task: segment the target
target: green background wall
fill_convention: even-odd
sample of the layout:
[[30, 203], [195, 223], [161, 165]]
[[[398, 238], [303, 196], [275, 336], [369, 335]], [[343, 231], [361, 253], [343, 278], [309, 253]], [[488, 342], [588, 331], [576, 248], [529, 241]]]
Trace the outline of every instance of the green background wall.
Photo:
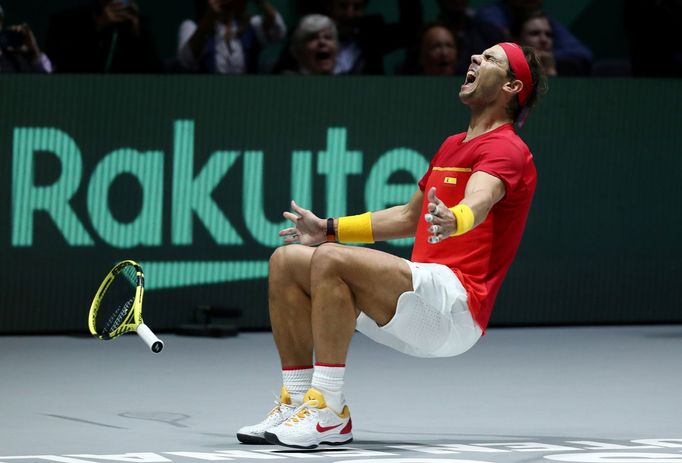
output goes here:
[[[273, 235], [292, 195], [322, 216], [358, 212], [408, 200], [427, 162], [447, 135], [466, 129], [468, 111], [457, 100], [459, 80], [431, 78], [336, 78], [175, 76], [0, 76], [0, 257], [0, 333], [85, 330], [85, 316], [98, 282], [115, 261], [126, 257], [142, 261], [147, 273], [146, 320], [159, 331], [190, 321], [193, 307], [202, 304], [243, 308], [242, 328], [266, 328], [266, 262], [277, 242]], [[553, 79], [550, 90], [521, 132], [534, 153], [539, 173], [539, 185], [522, 246], [499, 297], [492, 321], [493, 325], [682, 321], [677, 287], [682, 278], [682, 155], [678, 138], [682, 84], [674, 80], [584, 79]], [[376, 246], [407, 258], [410, 249], [401, 242]], [[30, 205], [44, 190], [46, 211]], [[112, 176], [116, 169], [138, 172]], [[195, 209], [188, 201], [195, 188]]]

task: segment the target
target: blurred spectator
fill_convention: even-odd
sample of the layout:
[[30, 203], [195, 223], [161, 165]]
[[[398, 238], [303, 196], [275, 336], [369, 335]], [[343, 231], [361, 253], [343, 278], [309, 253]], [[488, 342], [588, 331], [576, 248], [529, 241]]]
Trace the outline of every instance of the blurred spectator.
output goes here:
[[409, 54], [404, 67], [399, 73], [404, 74], [431, 75], [433, 76], [444, 75], [454, 75], [456, 70], [457, 57], [458, 53], [456, 42], [452, 32], [446, 27], [437, 23], [432, 23], [427, 25], [423, 28], [418, 41], [416, 53], [412, 52]]
[[57, 13], [51, 16], [48, 29], [47, 52], [54, 62], [57, 73], [151, 73], [160, 71], [160, 63], [147, 19], [139, 16], [138, 0], [92, 0], [87, 4]]
[[680, 34], [682, 30], [682, 0], [624, 0], [624, 22], [626, 35], [629, 42], [632, 68], [632, 74], [636, 76], [661, 77], [682, 77], [682, 44]]
[[297, 63], [297, 68], [290, 71], [302, 74], [325, 75], [333, 74], [337, 56], [338, 36], [334, 22], [327, 16], [312, 14], [302, 18], [292, 36], [291, 47], [291, 52]]
[[[548, 17], [554, 37], [554, 54], [559, 74], [564, 75], [589, 75], [593, 58], [591, 51], [584, 45], [565, 27], [551, 17]], [[479, 8], [478, 13], [479, 18], [495, 25], [511, 39], [511, 26], [516, 22], [523, 22], [524, 18], [542, 8], [543, 0], [500, 0], [495, 4]]]
[[178, 59], [182, 68], [196, 72], [230, 74], [256, 73], [258, 69], [258, 57], [263, 46], [275, 43], [283, 39], [286, 34], [286, 26], [281, 16], [267, 0], [253, 0], [261, 14], [249, 17], [246, 10], [247, 0], [196, 0], [197, 12], [197, 22], [187, 19], [181, 24], [179, 32]]
[[431, 27], [427, 27], [422, 34], [419, 44], [419, 64], [423, 75], [454, 75], [455, 73], [457, 58], [457, 50], [454, 37], [450, 30], [440, 25], [432, 25]]
[[422, 10], [420, 2], [413, 0], [399, 0], [399, 23], [387, 24], [381, 15], [365, 15], [365, 8], [368, 0], [324, 0], [327, 14], [335, 21], [339, 35], [339, 50], [334, 74], [384, 74], [384, 66], [383, 61], [384, 55], [401, 48], [412, 46], [422, 22]]
[[4, 25], [5, 20], [3, 8], [0, 5], [0, 73], [21, 73], [25, 72], [48, 73], [52, 73], [52, 66], [50, 61], [45, 54], [40, 51], [33, 33], [27, 24], [15, 25], [5, 28]]
[[511, 37], [518, 43], [523, 46], [533, 47], [544, 68], [546, 75], [551, 76], [557, 76], [557, 71], [556, 62], [553, 49], [553, 33], [549, 19], [542, 11], [539, 10], [532, 13], [523, 20], [512, 24]]
[[439, 10], [437, 21], [449, 28], [455, 37], [457, 42], [458, 57], [456, 69], [457, 74], [465, 74], [470, 64], [471, 56], [480, 53], [484, 50], [506, 39], [506, 35], [496, 26], [480, 20], [473, 9], [469, 7], [469, 0], [438, 0]]

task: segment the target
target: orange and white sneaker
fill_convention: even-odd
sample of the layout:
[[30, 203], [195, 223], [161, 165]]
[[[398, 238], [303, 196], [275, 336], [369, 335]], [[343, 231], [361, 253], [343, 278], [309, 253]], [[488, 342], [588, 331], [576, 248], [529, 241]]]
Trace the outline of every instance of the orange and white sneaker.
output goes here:
[[298, 406], [292, 404], [292, 401], [286, 388], [282, 387], [280, 393], [279, 401], [275, 401], [276, 405], [270, 412], [263, 421], [257, 424], [240, 428], [237, 433], [237, 437], [240, 442], [247, 444], [269, 444], [264, 437], [265, 431], [281, 424], [291, 417]]
[[304, 395], [304, 401], [286, 421], [279, 425], [266, 431], [263, 437], [270, 443], [296, 448], [308, 449], [317, 448], [320, 444], [339, 445], [350, 443], [353, 439], [352, 434], [352, 423], [348, 406], [344, 405], [342, 411], [338, 413], [327, 406], [323, 394], [318, 390], [312, 388]]

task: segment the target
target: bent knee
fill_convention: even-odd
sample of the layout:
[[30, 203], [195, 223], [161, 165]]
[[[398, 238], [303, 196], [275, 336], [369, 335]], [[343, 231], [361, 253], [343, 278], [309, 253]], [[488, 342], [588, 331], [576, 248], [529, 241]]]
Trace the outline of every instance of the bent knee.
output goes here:
[[323, 244], [315, 249], [314, 253], [311, 260], [311, 275], [324, 274], [332, 272], [340, 272], [346, 257], [346, 250], [344, 246], [329, 244]]
[[312, 248], [303, 245], [293, 244], [291, 245], [281, 246], [275, 249], [269, 260], [270, 272], [285, 271], [293, 267], [298, 268], [302, 266], [306, 267], [310, 265], [310, 261], [314, 251]]

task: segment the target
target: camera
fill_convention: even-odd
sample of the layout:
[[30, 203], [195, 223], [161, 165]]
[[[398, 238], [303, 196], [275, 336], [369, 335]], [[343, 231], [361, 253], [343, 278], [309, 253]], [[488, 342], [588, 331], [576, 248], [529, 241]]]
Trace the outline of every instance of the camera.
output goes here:
[[0, 48], [4, 49], [13, 48], [18, 48], [25, 44], [25, 36], [21, 32], [9, 30], [2, 30], [0, 33]]

